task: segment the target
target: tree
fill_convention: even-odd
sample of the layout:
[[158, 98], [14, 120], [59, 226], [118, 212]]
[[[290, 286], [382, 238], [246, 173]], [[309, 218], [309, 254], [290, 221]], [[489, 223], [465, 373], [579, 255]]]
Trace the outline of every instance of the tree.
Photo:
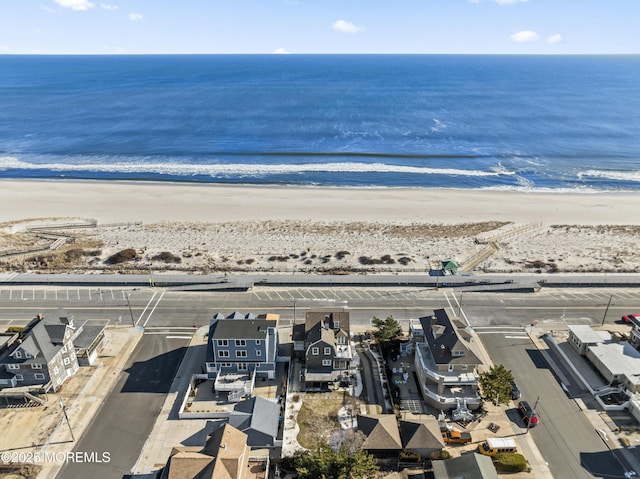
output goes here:
[[507, 404], [511, 398], [511, 391], [512, 387], [510, 382], [514, 380], [512, 373], [502, 365], [495, 365], [488, 371], [479, 375], [479, 383], [483, 400], [496, 404]]
[[297, 473], [301, 479], [372, 479], [379, 469], [373, 456], [360, 449], [352, 455], [342, 446], [336, 453], [327, 443], [320, 445], [315, 452], [306, 451], [298, 452], [293, 456], [293, 463]]
[[402, 332], [402, 328], [399, 322], [390, 316], [384, 320], [374, 317], [372, 320], [372, 325], [378, 329], [374, 332], [374, 336], [380, 345], [381, 349], [384, 351], [388, 350], [396, 339]]

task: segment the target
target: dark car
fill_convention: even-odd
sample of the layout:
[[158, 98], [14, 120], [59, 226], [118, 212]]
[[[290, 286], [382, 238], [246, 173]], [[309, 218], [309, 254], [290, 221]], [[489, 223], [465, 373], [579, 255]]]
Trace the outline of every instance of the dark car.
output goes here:
[[532, 407], [531, 407], [527, 401], [520, 401], [518, 405], [518, 410], [524, 422], [527, 427], [533, 427], [539, 423], [539, 419], [536, 413]]
[[521, 393], [518, 386], [515, 381], [511, 381], [510, 383], [511, 387], [511, 398], [512, 400], [516, 400], [520, 398], [521, 397]]

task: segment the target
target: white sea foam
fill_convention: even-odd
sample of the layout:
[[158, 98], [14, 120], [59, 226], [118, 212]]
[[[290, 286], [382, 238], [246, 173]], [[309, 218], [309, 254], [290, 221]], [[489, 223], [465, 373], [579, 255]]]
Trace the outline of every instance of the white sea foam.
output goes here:
[[623, 181], [629, 181], [640, 182], [640, 171], [625, 171], [603, 170], [585, 170], [587, 171], [579, 172], [577, 176], [581, 179], [586, 177], [607, 179]]
[[145, 173], [153, 173], [183, 176], [203, 175], [216, 176], [234, 175], [243, 176], [259, 176], [279, 174], [292, 174], [310, 172], [361, 173], [400, 173], [484, 177], [515, 174], [502, 168], [495, 171], [469, 170], [450, 168], [437, 168], [406, 166], [381, 163], [365, 163], [351, 162], [288, 164], [244, 164], [240, 163], [226, 164], [207, 164], [159, 163], [95, 162], [75, 164], [63, 163], [40, 163], [36, 164], [22, 161], [14, 157], [1, 157], [0, 162], [0, 170], [15, 169], [35, 170], [42, 169], [60, 172]]

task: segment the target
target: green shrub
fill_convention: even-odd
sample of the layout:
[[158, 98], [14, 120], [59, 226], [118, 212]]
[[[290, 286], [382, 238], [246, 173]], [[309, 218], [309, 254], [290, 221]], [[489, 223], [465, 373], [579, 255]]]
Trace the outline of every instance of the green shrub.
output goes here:
[[173, 255], [171, 252], [164, 251], [156, 255], [151, 258], [154, 261], [161, 261], [165, 263], [180, 263], [182, 259], [178, 256]]
[[507, 472], [511, 473], [520, 472], [524, 471], [527, 467], [527, 462], [525, 458], [522, 454], [514, 453], [501, 453], [494, 456], [494, 463], [498, 471], [503, 472]]
[[440, 459], [444, 460], [452, 458], [451, 457], [451, 455], [447, 450], [443, 449], [440, 452]]
[[411, 462], [415, 463], [420, 462], [421, 458], [421, 456], [417, 453], [413, 451], [407, 450], [402, 450], [399, 455], [399, 457], [400, 461], [405, 462]]

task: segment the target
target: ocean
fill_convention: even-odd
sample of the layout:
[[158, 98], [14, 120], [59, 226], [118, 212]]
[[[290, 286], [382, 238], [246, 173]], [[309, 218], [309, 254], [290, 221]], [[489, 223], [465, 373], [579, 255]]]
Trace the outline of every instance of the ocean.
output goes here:
[[640, 189], [640, 56], [366, 55], [160, 55], [138, 56], [16, 56], [0, 55], [0, 179], [82, 179], [192, 182], [265, 185], [487, 189], [568, 192], [627, 191]]

